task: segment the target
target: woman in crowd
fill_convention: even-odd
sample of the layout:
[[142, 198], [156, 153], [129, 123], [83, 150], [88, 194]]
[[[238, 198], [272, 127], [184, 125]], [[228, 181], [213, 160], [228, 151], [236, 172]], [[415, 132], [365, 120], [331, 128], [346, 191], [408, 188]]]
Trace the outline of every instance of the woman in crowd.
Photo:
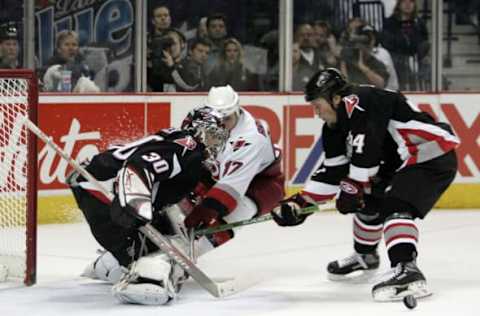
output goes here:
[[244, 63], [243, 49], [242, 46], [238, 40], [234, 38], [229, 38], [224, 41], [223, 50], [221, 53], [219, 61], [215, 66], [209, 76], [209, 86], [221, 86], [230, 85], [235, 91], [253, 91], [258, 90], [257, 77], [247, 69]]
[[391, 54], [398, 76], [400, 89], [412, 91], [428, 89], [423, 79], [429, 77], [430, 68], [429, 53], [430, 48], [427, 28], [424, 22], [417, 14], [417, 6], [415, 0], [398, 0], [391, 16], [385, 20], [383, 29], [382, 44]]

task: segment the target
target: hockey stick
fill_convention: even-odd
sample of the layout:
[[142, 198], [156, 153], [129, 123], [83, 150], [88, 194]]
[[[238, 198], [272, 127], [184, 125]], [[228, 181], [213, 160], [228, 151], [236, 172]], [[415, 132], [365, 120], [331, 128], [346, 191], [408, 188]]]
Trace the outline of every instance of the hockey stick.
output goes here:
[[[210, 278], [201, 270], [187, 257], [171, 243], [169, 239], [164, 236], [149, 223], [139, 228], [139, 230], [166, 254], [178, 264], [202, 287], [215, 297], [219, 298], [235, 294], [242, 289], [236, 286], [235, 280], [228, 280], [217, 283]], [[26, 117], [23, 120], [28, 129], [31, 131], [40, 139], [53, 149], [87, 180], [94, 185], [111, 201], [114, 199], [114, 195], [110, 192], [96, 179], [76, 161], [72, 158], [53, 142], [51, 137], [48, 136]]]
[[[210, 234], [231, 229], [238, 227], [254, 224], [271, 220], [272, 218], [271, 214], [265, 214], [265, 215], [258, 217], [225, 224], [214, 227], [205, 228], [195, 231], [195, 235], [198, 236]], [[307, 207], [299, 210], [299, 214], [307, 214], [319, 212], [324, 211], [336, 210], [335, 203], [331, 202], [332, 203], [321, 204]]]

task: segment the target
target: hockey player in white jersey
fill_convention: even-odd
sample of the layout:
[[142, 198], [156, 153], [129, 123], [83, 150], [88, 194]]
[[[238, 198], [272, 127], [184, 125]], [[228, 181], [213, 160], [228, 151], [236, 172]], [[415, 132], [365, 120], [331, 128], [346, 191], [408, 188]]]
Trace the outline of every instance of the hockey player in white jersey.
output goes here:
[[[224, 115], [223, 122], [230, 133], [225, 148], [217, 157], [217, 163], [212, 174], [217, 181], [203, 196], [203, 201], [186, 217], [185, 224], [187, 228], [210, 227], [216, 226], [223, 222], [230, 222], [248, 219], [270, 212], [284, 196], [284, 179], [280, 166], [280, 150], [272, 144], [267, 124], [261, 121], [255, 120], [249, 112], [239, 106], [239, 95], [228, 85], [220, 87], [213, 87], [209, 92], [205, 105], [216, 110]], [[224, 231], [207, 236], [208, 241], [204, 241], [212, 248], [222, 245], [233, 237], [234, 231]]]
[[[224, 125], [229, 132], [229, 136], [224, 147], [211, 167], [213, 177], [216, 181], [213, 186], [203, 181], [195, 191], [198, 196], [197, 202], [184, 221], [186, 228], [214, 227], [220, 224], [252, 218], [269, 212], [278, 205], [284, 196], [284, 179], [280, 166], [280, 151], [272, 144], [267, 125], [254, 119], [250, 113], [240, 107], [238, 94], [229, 86], [211, 88], [204, 105], [191, 111], [182, 124], [182, 129], [189, 129], [201, 116], [206, 109], [211, 109], [222, 114]], [[180, 288], [172, 288], [168, 273], [174, 273], [181, 279], [182, 275], [165, 255], [157, 253], [140, 259], [130, 270], [120, 283], [113, 287], [114, 295], [123, 302], [139, 304], [161, 305], [170, 301]], [[200, 237], [193, 244], [195, 254], [199, 256], [225, 243], [234, 237], [234, 232], [230, 230]], [[183, 224], [184, 217], [178, 211], [175, 217], [170, 217], [173, 227]], [[176, 245], [187, 253], [188, 245], [179, 238], [173, 239]]]

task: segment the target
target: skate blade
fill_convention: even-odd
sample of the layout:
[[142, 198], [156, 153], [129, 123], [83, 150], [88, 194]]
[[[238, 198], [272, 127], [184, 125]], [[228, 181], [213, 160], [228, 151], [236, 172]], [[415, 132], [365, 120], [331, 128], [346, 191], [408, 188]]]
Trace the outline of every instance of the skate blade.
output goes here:
[[327, 279], [334, 282], [341, 282], [358, 284], [365, 283], [370, 283], [375, 277], [378, 271], [378, 269], [371, 269], [373, 270], [369, 270], [357, 271], [350, 273], [347, 275], [340, 275], [329, 273], [327, 273]]
[[399, 292], [397, 289], [402, 288], [400, 287], [392, 286], [377, 290], [372, 293], [373, 300], [379, 302], [391, 302], [398, 301], [402, 300], [405, 296], [412, 295], [416, 298], [422, 298], [430, 296], [433, 294], [428, 288], [426, 281], [417, 281], [409, 284], [407, 289]]

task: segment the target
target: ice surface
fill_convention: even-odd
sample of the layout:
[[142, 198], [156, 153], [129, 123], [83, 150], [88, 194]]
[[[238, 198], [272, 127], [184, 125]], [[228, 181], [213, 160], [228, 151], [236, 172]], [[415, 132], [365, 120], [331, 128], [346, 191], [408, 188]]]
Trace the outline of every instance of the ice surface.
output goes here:
[[[96, 257], [95, 251], [98, 247], [85, 224], [45, 225], [39, 227], [39, 247], [38, 284], [30, 288], [18, 287], [0, 290], [0, 315], [54, 316], [59, 315], [124, 316], [173, 315], [211, 316], [218, 315], [303, 315], [348, 316], [357, 315], [380, 316], [407, 315], [412, 312], [418, 315], [480, 315], [480, 211], [435, 211], [420, 223], [419, 265], [425, 274], [434, 296], [418, 301], [418, 307], [410, 312], [402, 303], [377, 303], [372, 301], [370, 291], [372, 284], [333, 283], [326, 279], [325, 267], [329, 261], [352, 253], [351, 217], [332, 213], [313, 215], [303, 225], [292, 228], [281, 228], [272, 223], [263, 223], [245, 227], [232, 242], [200, 258], [200, 266], [211, 276], [218, 279], [233, 276], [255, 284], [248, 289], [234, 296], [219, 300], [212, 297], [191, 280], [186, 283], [177, 300], [167, 306], [154, 307], [118, 304], [110, 294], [110, 286], [100, 282], [79, 278], [84, 266]], [[383, 270], [387, 267], [385, 251], [382, 245]]]

